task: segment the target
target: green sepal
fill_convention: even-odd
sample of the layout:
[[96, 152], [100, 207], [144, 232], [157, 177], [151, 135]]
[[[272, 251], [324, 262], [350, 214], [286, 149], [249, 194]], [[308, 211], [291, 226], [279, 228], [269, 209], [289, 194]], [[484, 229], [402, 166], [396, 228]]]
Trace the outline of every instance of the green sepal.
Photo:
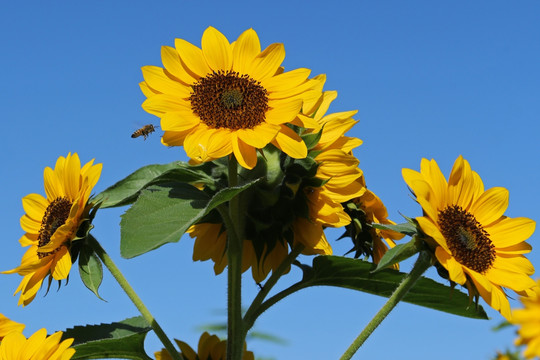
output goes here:
[[413, 236], [409, 242], [402, 244], [397, 245], [386, 252], [378, 263], [376, 268], [372, 272], [374, 273], [398, 263], [407, 259], [411, 257], [416, 254], [423, 249], [423, 243], [418, 236]]
[[229, 200], [260, 180], [257, 179], [241, 186], [222, 189], [211, 198], [204, 192], [188, 184], [180, 183], [163, 184], [159, 186], [153, 185], [142, 191], [137, 200], [122, 216], [121, 223], [121, 242], [120, 247], [121, 255], [125, 258], [132, 258], [157, 248], [167, 243], [177, 242], [189, 227], [194, 224], [219, 205]]
[[79, 249], [79, 272], [81, 279], [86, 287], [91, 291], [101, 300], [105, 301], [99, 294], [98, 290], [102, 282], [103, 276], [103, 267], [101, 261], [93, 249], [93, 248], [85, 244], [83, 244]]
[[318, 143], [322, 135], [324, 124], [320, 131], [316, 133], [312, 133], [302, 134], [301, 137], [305, 144], [308, 150], [309, 151], [313, 149]]
[[120, 359], [151, 360], [152, 358], [148, 356], [144, 349], [144, 341], [147, 333], [152, 329], [141, 316], [127, 319], [122, 321], [109, 324], [78, 326], [66, 330], [63, 334], [62, 339], [74, 338], [74, 342], [72, 346], [76, 351], [71, 360], [88, 359], [102, 359], [109, 358]]
[[[391, 269], [385, 269], [372, 274], [373, 264], [358, 259], [354, 259], [338, 256], [322, 256], [314, 257], [312, 274], [304, 270], [304, 279], [298, 284], [297, 289], [313, 286], [319, 286], [323, 285], [347, 288], [385, 297], [389, 297], [407, 274]], [[403, 299], [403, 301], [436, 310], [470, 318], [488, 319], [487, 315], [481, 306], [471, 304], [468, 295], [451, 287], [438, 283], [431, 279], [421, 277]]]
[[205, 164], [197, 166], [191, 166], [184, 162], [174, 162], [167, 164], [160, 164], [150, 165], [142, 167], [94, 197], [94, 202], [101, 202], [100, 208], [108, 208], [128, 205], [134, 202], [141, 191], [145, 188], [153, 184], [157, 184], [170, 181], [179, 182], [194, 183], [198, 182], [212, 185], [214, 181], [211, 176], [211, 172], [213, 164]]
[[418, 232], [417, 228], [415, 224], [411, 222], [406, 222], [408, 223], [396, 224], [397, 225], [388, 224], [372, 223], [371, 226], [377, 229], [382, 230], [389, 230], [393, 231], [410, 236], [413, 236], [418, 234]]

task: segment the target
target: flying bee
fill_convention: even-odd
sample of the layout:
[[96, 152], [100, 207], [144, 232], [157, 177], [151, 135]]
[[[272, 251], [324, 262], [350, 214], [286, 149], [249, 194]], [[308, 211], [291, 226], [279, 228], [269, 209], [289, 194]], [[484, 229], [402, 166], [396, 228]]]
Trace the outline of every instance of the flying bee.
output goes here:
[[146, 140], [147, 136], [153, 132], [154, 132], [156, 127], [152, 124], [148, 124], [137, 130], [131, 135], [132, 138], [136, 138], [142, 136], [144, 137], [144, 140]]

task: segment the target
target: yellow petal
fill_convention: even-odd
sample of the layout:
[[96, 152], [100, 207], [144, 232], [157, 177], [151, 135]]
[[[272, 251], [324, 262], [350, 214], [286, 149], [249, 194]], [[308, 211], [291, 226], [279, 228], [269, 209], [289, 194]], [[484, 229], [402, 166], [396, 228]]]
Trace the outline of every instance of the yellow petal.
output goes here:
[[241, 129], [236, 132], [237, 136], [243, 141], [247, 144], [260, 149], [264, 148], [267, 144], [271, 142], [272, 140], [280, 130], [280, 126], [266, 123], [264, 123], [252, 129]]
[[438, 261], [448, 270], [450, 279], [451, 280], [462, 285], [465, 284], [466, 280], [465, 274], [464, 274], [462, 265], [456, 261], [454, 257], [441, 247], [440, 246], [436, 248], [435, 253]]
[[260, 42], [256, 32], [252, 29], [248, 29], [241, 34], [233, 46], [233, 69], [241, 74], [251, 74], [252, 70], [251, 66], [255, 58], [261, 51]]
[[184, 109], [190, 109], [190, 104], [176, 96], [171, 95], [167, 94], [159, 94], [149, 98], [143, 102], [142, 106], [144, 110], [156, 116], [161, 117], [164, 113], [177, 111], [181, 111]]
[[257, 156], [255, 148], [247, 144], [240, 139], [235, 134], [232, 142], [232, 146], [235, 157], [241, 166], [247, 169], [253, 169], [257, 162]]
[[423, 232], [430, 236], [436, 243], [436, 245], [440, 246], [449, 254], [451, 253], [445, 240], [437, 226], [428, 218], [424, 216], [425, 217], [418, 217], [416, 218]]
[[185, 65], [188, 71], [197, 79], [203, 77], [212, 72], [210, 68], [207, 64], [201, 49], [186, 41], [182, 39], [175, 39], [175, 46], [180, 57], [182, 61]]
[[66, 194], [70, 201], [74, 201], [78, 197], [81, 183], [81, 175], [80, 177], [81, 165], [80, 160], [77, 153], [75, 153], [71, 156], [68, 156], [66, 159], [64, 175], [63, 183], [64, 183]]
[[483, 193], [471, 207], [471, 212], [482, 225], [483, 227], [487, 227], [492, 223], [501, 218], [508, 207], [509, 193], [507, 189], [500, 187], [496, 187], [490, 189]]
[[507, 288], [516, 291], [523, 291], [531, 288], [535, 286], [536, 282], [528, 276], [522, 273], [518, 273], [504, 269], [496, 268], [491, 268], [485, 275], [487, 279], [493, 283]]
[[523, 217], [518, 218], [504, 218], [484, 229], [489, 233], [489, 237], [497, 249], [513, 246], [522, 242], [529, 238], [533, 233], [535, 229], [535, 223], [533, 220]]
[[193, 113], [191, 109], [185, 108], [179, 108], [174, 111], [162, 115], [161, 120], [161, 127], [165, 132], [170, 131], [175, 131], [180, 132], [192, 129], [199, 125], [200, 119]]
[[283, 61], [285, 57], [285, 52], [283, 44], [279, 44], [275, 43], [268, 46], [263, 52], [256, 56], [253, 62], [249, 75], [255, 80], [262, 81], [267, 78], [275, 75], [279, 67]]
[[72, 262], [69, 252], [65, 246], [62, 246], [58, 252], [54, 254], [54, 260], [51, 267], [52, 275], [55, 280], [59, 280], [66, 279], [68, 276], [71, 268]]
[[58, 178], [57, 174], [54, 170], [47, 166], [44, 170], [44, 184], [45, 190], [47, 197], [51, 201], [57, 198], [65, 195], [65, 192], [63, 182]]
[[307, 148], [300, 136], [287, 126], [283, 125], [281, 129], [276, 136], [272, 142], [273, 144], [284, 152], [291, 157], [297, 159], [304, 159], [307, 155]]
[[147, 83], [143, 81], [139, 83], [139, 86], [144, 95], [148, 98], [160, 93], [149, 87]]
[[304, 83], [310, 74], [311, 70], [303, 68], [300, 68], [287, 72], [268, 78], [261, 82], [261, 84], [267, 91], [271, 92], [275, 92], [288, 91], [299, 86]]
[[42, 195], [36, 194], [29, 194], [22, 199], [23, 208], [27, 216], [33, 220], [33, 221], [41, 223], [42, 219], [49, 204], [49, 203]]
[[191, 85], [197, 81], [189, 72], [187, 72], [182, 63], [179, 55], [176, 49], [168, 46], [162, 46], [161, 51], [162, 62], [167, 72], [186, 85]]
[[291, 100], [273, 101], [269, 104], [273, 107], [267, 111], [265, 115], [267, 123], [278, 125], [290, 122], [298, 115], [302, 105], [302, 101], [299, 99]]
[[231, 46], [224, 35], [216, 29], [210, 26], [203, 33], [201, 44], [204, 57], [209, 67], [214, 71], [221, 70], [231, 70], [232, 68], [233, 58]]
[[152, 88], [160, 92], [180, 97], [185, 99], [189, 98], [191, 91], [191, 87], [183, 84], [179, 82], [168, 77], [163, 68], [155, 66], [145, 66], [141, 69], [146, 83]]

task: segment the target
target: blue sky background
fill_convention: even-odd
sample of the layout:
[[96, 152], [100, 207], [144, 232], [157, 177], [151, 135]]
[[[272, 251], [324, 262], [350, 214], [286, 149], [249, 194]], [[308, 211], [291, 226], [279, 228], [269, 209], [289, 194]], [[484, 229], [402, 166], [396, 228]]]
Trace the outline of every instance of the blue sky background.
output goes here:
[[[418, 169], [422, 157], [435, 158], [447, 176], [457, 155], [462, 154], [482, 177], [487, 188], [502, 185], [510, 190], [510, 205], [506, 214], [540, 220], [539, 200], [540, 28], [540, 2], [536, 0], [508, 1], [274, 1], [270, 2], [158, 1], [4, 1], [0, 7], [1, 65], [3, 81], [0, 99], [3, 129], [0, 151], [3, 155], [0, 227], [2, 231], [1, 269], [7, 270], [17, 266], [24, 251], [17, 241], [22, 234], [18, 219], [23, 215], [21, 198], [32, 192], [43, 193], [43, 167], [53, 166], [58, 156], [77, 151], [84, 163], [93, 158], [104, 164], [96, 194], [143, 165], [186, 159], [183, 149], [162, 147], [158, 132], [146, 140], [129, 138], [132, 132], [144, 124], [160, 122], [140, 107], [145, 98], [138, 88], [142, 65], [161, 65], [160, 46], [174, 46], [174, 37], [183, 38], [199, 46], [202, 33], [209, 25], [217, 28], [232, 41], [246, 28], [255, 28], [264, 47], [275, 42], [284, 42], [287, 54], [283, 65], [288, 71], [302, 66], [327, 75], [326, 89], [339, 91], [330, 111], [358, 110], [359, 124], [349, 133], [365, 141], [357, 151], [368, 185], [386, 204], [391, 218], [400, 222], [399, 212], [418, 217], [422, 211], [411, 198], [400, 173], [403, 167]], [[226, 275], [213, 276], [212, 263], [191, 262], [193, 241], [187, 238], [130, 261], [119, 256], [119, 220], [126, 208], [99, 211], [93, 233], [108, 251], [170, 336], [182, 339], [195, 347], [200, 334], [196, 326], [224, 321]], [[287, 346], [258, 341], [247, 344], [258, 356], [280, 359], [337, 359], [383, 303], [384, 299], [344, 289], [314, 288], [292, 295], [262, 315], [254, 328], [288, 339]], [[387, 359], [393, 358], [488, 359], [514, 342], [514, 328], [495, 333], [490, 330], [503, 318], [486, 306], [491, 321], [465, 319], [401, 303], [358, 353], [356, 358]], [[137, 311], [107, 273], [101, 291], [105, 304], [84, 288], [75, 269], [68, 285], [43, 297], [44, 288], [28, 308], [17, 307], [17, 297], [10, 297], [20, 281], [19, 275], [0, 275], [0, 312], [27, 325], [27, 336], [43, 326], [51, 332], [80, 324], [110, 322], [137, 315]], [[539, 232], [528, 240], [534, 246], [529, 258], [540, 268]], [[244, 280], [245, 304], [259, 291], [248, 275]], [[149, 355], [162, 347], [152, 334], [146, 343]], [[344, 254], [351, 244], [333, 242], [335, 254]], [[300, 279], [300, 272], [294, 269], [285, 283]]]

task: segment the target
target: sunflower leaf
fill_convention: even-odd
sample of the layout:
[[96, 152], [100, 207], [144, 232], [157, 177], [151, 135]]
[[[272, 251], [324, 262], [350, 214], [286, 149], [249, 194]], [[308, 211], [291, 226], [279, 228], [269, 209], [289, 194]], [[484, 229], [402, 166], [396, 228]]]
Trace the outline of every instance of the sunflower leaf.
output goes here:
[[378, 263], [376, 268], [372, 272], [374, 273], [381, 270], [389, 267], [400, 262], [409, 258], [418, 253], [422, 248], [422, 243], [417, 236], [413, 236], [409, 242], [402, 244], [397, 245], [386, 252]]
[[213, 179], [209, 175], [211, 164], [205, 164], [198, 166], [191, 166], [184, 162], [173, 162], [168, 164], [155, 164], [142, 167], [94, 197], [93, 202], [101, 202], [100, 208], [108, 208], [129, 205], [135, 201], [141, 190], [153, 184], [164, 182], [187, 182], [192, 183], [196, 182], [209, 183], [213, 183]]
[[[385, 269], [372, 274], [373, 264], [361, 260], [337, 256], [316, 256], [313, 262], [313, 272], [310, 277], [301, 281], [302, 287], [326, 285], [347, 288], [385, 297], [389, 297], [402, 280], [406, 274], [392, 269]], [[427, 278], [421, 277], [402, 301], [425, 307], [465, 317], [481, 319], [488, 319], [487, 315], [481, 306], [477, 307], [470, 303], [468, 295], [462, 292]]]
[[416, 235], [418, 232], [416, 227], [413, 222], [408, 222], [406, 223], [398, 224], [396, 225], [388, 224], [372, 223], [371, 226], [377, 229], [384, 230], [389, 230], [397, 232], [403, 234], [407, 235], [412, 236]]
[[146, 335], [151, 328], [142, 317], [134, 317], [122, 321], [109, 324], [78, 326], [66, 330], [63, 334], [62, 339], [74, 338], [74, 342], [72, 346], [76, 351], [71, 359], [92, 359], [115, 358], [142, 360], [150, 360], [144, 349], [144, 342]]
[[226, 188], [219, 191], [211, 198], [204, 192], [188, 184], [175, 182], [169, 184], [153, 185], [142, 191], [136, 202], [122, 215], [121, 226], [121, 255], [125, 258], [132, 258], [157, 248], [167, 243], [178, 242], [186, 230], [216, 207], [232, 198], [260, 180], [258, 179], [238, 187]]
[[103, 278], [103, 269], [101, 261], [90, 246], [84, 245], [80, 247], [79, 260], [79, 272], [81, 279], [87, 288], [93, 292], [99, 299], [105, 301], [99, 294], [98, 290]]

